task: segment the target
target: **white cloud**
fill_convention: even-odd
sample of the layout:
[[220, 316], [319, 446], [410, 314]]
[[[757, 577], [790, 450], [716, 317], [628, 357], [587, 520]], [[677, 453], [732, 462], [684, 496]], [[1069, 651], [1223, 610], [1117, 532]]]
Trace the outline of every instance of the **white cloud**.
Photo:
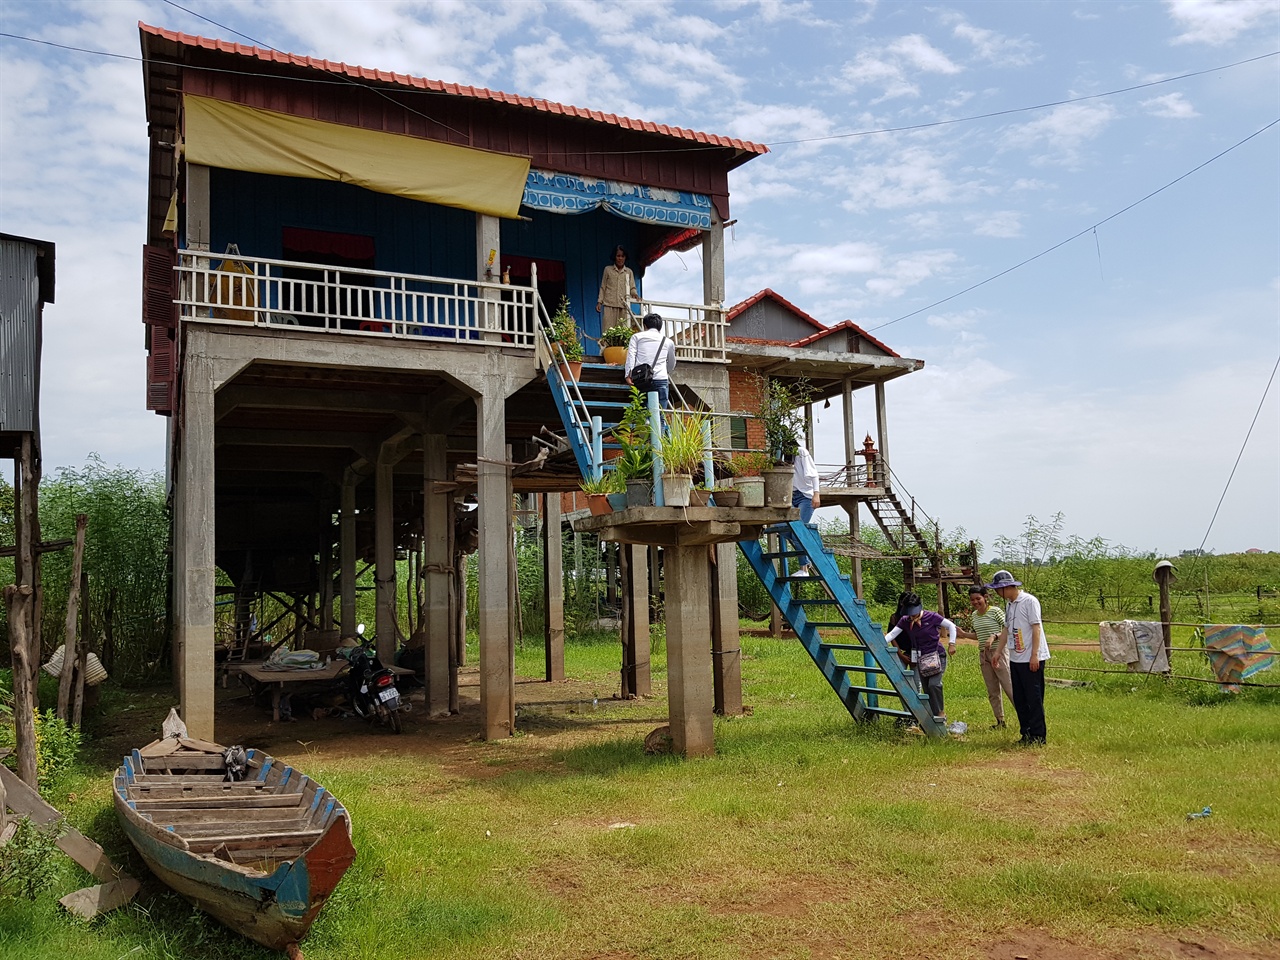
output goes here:
[[[1102, 134], [1116, 115], [1115, 107], [1105, 103], [1075, 103], [1057, 107], [1045, 115], [1022, 125], [1010, 128], [1003, 138], [1005, 147], [1033, 152], [1032, 162], [1038, 164], [1073, 166], [1079, 163], [1082, 145]], [[1034, 152], [1043, 146], [1048, 152]]]
[[842, 206], [852, 212], [952, 203], [970, 196], [980, 187], [973, 181], [956, 181], [948, 158], [921, 146], [910, 146], [878, 162], [849, 166], [833, 172], [827, 180], [848, 195]]
[[972, 44], [975, 58], [1000, 66], [1011, 67], [1026, 66], [1033, 61], [1032, 52], [1037, 47], [1030, 40], [1007, 37], [995, 31], [974, 26], [958, 13], [949, 12], [941, 18], [943, 23], [954, 23], [953, 32], [956, 37]]
[[864, 86], [878, 86], [882, 91], [875, 102], [906, 96], [918, 96], [921, 90], [911, 77], [918, 72], [951, 76], [963, 70], [921, 35], [914, 34], [896, 38], [879, 49], [861, 50], [855, 59], [843, 67], [841, 75], [854, 90]]
[[1007, 210], [995, 210], [977, 214], [972, 214], [965, 219], [974, 225], [974, 231], [975, 235], [1002, 238], [1010, 238], [1022, 236], [1022, 215], [1019, 211]]
[[1173, 39], [1172, 44], [1202, 43], [1213, 46], [1222, 46], [1244, 33], [1275, 19], [1280, 10], [1274, 0], [1166, 0], [1165, 6], [1172, 20], [1183, 32]]
[[1140, 102], [1141, 106], [1145, 108], [1151, 115], [1164, 118], [1179, 119], [1191, 118], [1199, 116], [1193, 105], [1184, 99], [1182, 93], [1173, 93]]

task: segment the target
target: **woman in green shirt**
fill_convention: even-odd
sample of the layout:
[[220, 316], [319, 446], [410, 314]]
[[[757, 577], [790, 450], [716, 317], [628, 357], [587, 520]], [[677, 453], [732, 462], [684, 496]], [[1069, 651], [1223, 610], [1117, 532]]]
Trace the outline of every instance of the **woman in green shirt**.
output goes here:
[[1003, 647], [996, 644], [997, 636], [1005, 625], [1005, 617], [1000, 607], [990, 605], [987, 587], [975, 585], [969, 591], [971, 605], [973, 609], [971, 617], [974, 631], [957, 630], [961, 637], [978, 641], [982, 673], [995, 719], [994, 729], [1005, 728], [1004, 707], [1001, 690], [1012, 704], [1013, 698], [1009, 663]]

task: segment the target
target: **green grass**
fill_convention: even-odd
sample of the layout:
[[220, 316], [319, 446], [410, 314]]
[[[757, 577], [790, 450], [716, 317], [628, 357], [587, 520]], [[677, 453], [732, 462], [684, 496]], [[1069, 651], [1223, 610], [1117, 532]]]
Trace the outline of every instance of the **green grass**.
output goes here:
[[[1048, 689], [1049, 747], [1027, 751], [1012, 745], [1017, 731], [994, 732], [974, 648], [962, 646], [945, 677], [948, 715], [971, 724], [966, 739], [937, 742], [910, 736], [889, 724], [854, 725], [796, 642], [744, 637], [744, 696], [752, 715], [716, 721], [717, 755], [701, 762], [643, 755], [643, 734], [664, 720], [666, 700], [614, 703], [620, 650], [613, 639], [568, 644], [566, 673], [601, 701], [588, 716], [530, 719], [520, 736], [494, 744], [457, 736], [448, 756], [386, 751], [361, 761], [326, 754], [325, 744], [274, 749], [334, 790], [351, 810], [359, 856], [303, 946], [308, 958], [651, 958], [988, 957], [992, 945], [1028, 929], [1099, 956], [1167, 957], [1160, 945], [1180, 938], [1269, 955], [1280, 940], [1280, 699], [1261, 689], [1226, 697], [1209, 685], [1054, 671], [1090, 681], [1089, 687]], [[85, 926], [59, 914], [55, 897], [90, 881], [66, 863], [54, 891], [34, 903], [0, 902], [0, 957], [131, 958], [273, 956], [204, 919], [164, 889], [149, 885], [138, 903]], [[138, 871], [109, 808], [108, 758], [85, 762], [56, 798], [77, 825]], [[543, 651], [530, 643], [517, 650], [518, 673], [540, 675]], [[1096, 653], [1061, 650], [1054, 661], [1100, 666]], [[665, 691], [665, 663], [659, 643], [652, 661], [656, 693]], [[1194, 654], [1175, 661], [1179, 673], [1203, 670]], [[1184, 815], [1208, 805], [1213, 817], [1189, 822]]]

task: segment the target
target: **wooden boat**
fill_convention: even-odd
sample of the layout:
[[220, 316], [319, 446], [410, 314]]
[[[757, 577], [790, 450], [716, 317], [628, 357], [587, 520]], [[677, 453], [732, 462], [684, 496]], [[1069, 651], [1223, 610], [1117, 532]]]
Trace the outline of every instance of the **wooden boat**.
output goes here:
[[297, 946], [355, 857], [347, 811], [325, 788], [293, 768], [250, 748], [242, 780], [228, 781], [223, 746], [198, 740], [167, 738], [126, 755], [114, 778], [115, 807], [123, 829], [150, 869], [166, 885], [227, 926], [261, 944], [300, 956]]

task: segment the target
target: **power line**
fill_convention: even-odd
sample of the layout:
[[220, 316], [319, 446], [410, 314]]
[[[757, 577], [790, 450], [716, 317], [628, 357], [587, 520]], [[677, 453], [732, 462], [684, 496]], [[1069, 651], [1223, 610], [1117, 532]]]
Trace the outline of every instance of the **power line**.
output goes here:
[[[906, 132], [1005, 116], [1118, 95], [1249, 64], [1280, 55], [1280, 50], [1231, 63], [1106, 92], [965, 117], [894, 127], [879, 128], [808, 138], [762, 142], [763, 146], [772, 148], [789, 145], [850, 139], [889, 133]], [[4, 32], [0, 32], [0, 37], [48, 46], [73, 52], [146, 63], [147, 58], [63, 44], [52, 41]], [[292, 77], [291, 81], [335, 85], [353, 85], [369, 91], [415, 114], [437, 123], [435, 119], [386, 94], [379, 88], [352, 78], [340, 76], [333, 79]], [[722, 148], [714, 144], [656, 150], [572, 151], [573, 156], [636, 155], [650, 153], [703, 152]], [[238, 36], [261, 48], [281, 52], [274, 47], [170, 0], [163, 0], [173, 7]], [[184, 69], [249, 77], [276, 78], [277, 74], [182, 64]], [[459, 131], [446, 127], [452, 132], [465, 136]]]
[[1201, 70], [1105, 92], [1029, 106], [1014, 108], [983, 114], [898, 127], [882, 128], [785, 141], [777, 141], [766, 144], [771, 147], [854, 138], [887, 133], [904, 132], [1016, 114], [1114, 96], [1235, 67], [1280, 55], [1280, 50], [1222, 66]]
[[1280, 365], [1280, 356], [1278, 356], [1256, 411], [1252, 420], [1225, 486], [1214, 512], [1199, 549], [1202, 551], [1211, 531], [1217, 516], [1250, 438], [1254, 427], [1261, 412], [1267, 395]]
[[1076, 239], [1089, 233], [1098, 227], [1116, 218], [1166, 190], [1280, 123], [1280, 117], [1176, 178], [1132, 203], [1061, 241], [987, 278], [950, 295], [890, 321], [868, 328], [869, 333], [910, 318], [962, 296], [1041, 258]]

